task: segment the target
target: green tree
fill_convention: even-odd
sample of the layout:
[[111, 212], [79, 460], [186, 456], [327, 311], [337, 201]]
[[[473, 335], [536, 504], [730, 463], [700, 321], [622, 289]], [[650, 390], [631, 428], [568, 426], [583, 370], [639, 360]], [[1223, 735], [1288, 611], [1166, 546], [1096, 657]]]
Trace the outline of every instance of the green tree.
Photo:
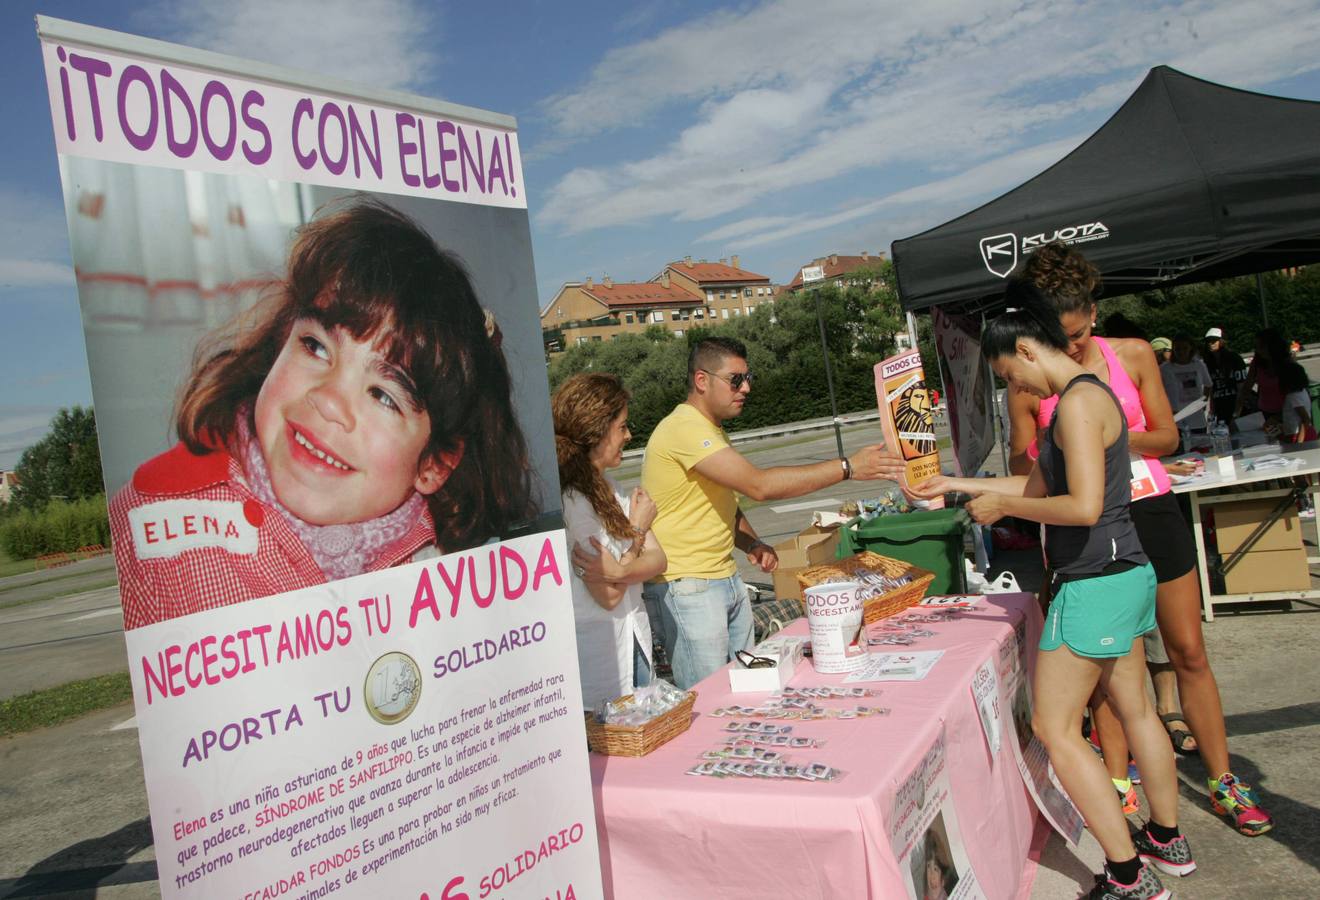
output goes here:
[[840, 413], [875, 408], [873, 365], [895, 351], [894, 334], [902, 328], [902, 317], [892, 286], [892, 269], [886, 261], [876, 268], [876, 275], [864, 279], [871, 287], [829, 285], [758, 306], [750, 315], [720, 321], [704, 320], [679, 339], [658, 325], [641, 334], [622, 335], [611, 341], [591, 342], [571, 348], [550, 363], [549, 376], [552, 390], [577, 371], [607, 371], [620, 375], [631, 392], [630, 419], [637, 444], [645, 441], [654, 427], [686, 394], [686, 362], [690, 342], [705, 336], [730, 336], [742, 341], [748, 346], [749, 366], [756, 376], [753, 398], [742, 415], [726, 424], [730, 430], [745, 430], [831, 414], [816, 308], [819, 301], [833, 372]]
[[18, 482], [14, 492], [14, 504], [30, 510], [40, 509], [53, 500], [77, 501], [100, 494], [104, 490], [94, 414], [93, 409], [76, 406], [69, 409], [61, 409], [52, 420], [50, 432], [22, 454], [15, 470]]

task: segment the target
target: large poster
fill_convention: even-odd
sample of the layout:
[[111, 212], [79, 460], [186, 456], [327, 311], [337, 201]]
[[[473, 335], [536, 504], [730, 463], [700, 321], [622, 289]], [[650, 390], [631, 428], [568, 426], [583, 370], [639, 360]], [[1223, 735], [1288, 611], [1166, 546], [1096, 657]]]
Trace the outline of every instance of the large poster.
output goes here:
[[994, 434], [987, 382], [987, 368], [980, 352], [979, 327], [977, 320], [971, 317], [946, 313], [938, 307], [931, 307], [931, 315], [937, 352], [943, 371], [952, 440], [959, 474], [973, 478], [989, 454], [994, 442]]
[[162, 892], [168, 896], [428, 896], [436, 898], [601, 896], [594, 819], [573, 645], [573, 624], [562, 532], [552, 532], [138, 628], [126, 634]]
[[114, 545], [162, 888], [166, 895], [367, 896], [600, 896], [600, 882], [562, 531], [556, 531], [559, 493], [520, 156], [512, 118], [38, 17], [108, 491]]

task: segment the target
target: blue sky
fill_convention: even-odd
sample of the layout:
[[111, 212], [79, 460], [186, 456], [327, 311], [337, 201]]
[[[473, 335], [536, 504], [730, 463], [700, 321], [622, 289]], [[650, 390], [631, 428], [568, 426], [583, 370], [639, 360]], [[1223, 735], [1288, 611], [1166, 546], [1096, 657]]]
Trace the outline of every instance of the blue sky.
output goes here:
[[11, 469], [22, 449], [41, 437], [55, 409], [91, 400], [67, 242], [50, 118], [33, 17], [40, 13], [514, 114], [519, 121], [541, 305], [566, 281], [607, 274], [620, 281], [649, 279], [672, 258], [740, 256], [744, 267], [786, 283], [803, 263], [830, 252], [888, 251], [891, 241], [945, 221], [1017, 185], [1067, 153], [1112, 113], [1152, 66], [1165, 63], [1216, 82], [1294, 97], [1320, 100], [1320, 3], [1294, 0], [1244, 2], [906, 2], [828, 0], [736, 3], [654, 2], [425, 2], [421, 0], [173, 0], [169, 2], [9, 2], [0, 7], [3, 109], [8, 110], [0, 200], [0, 466]]

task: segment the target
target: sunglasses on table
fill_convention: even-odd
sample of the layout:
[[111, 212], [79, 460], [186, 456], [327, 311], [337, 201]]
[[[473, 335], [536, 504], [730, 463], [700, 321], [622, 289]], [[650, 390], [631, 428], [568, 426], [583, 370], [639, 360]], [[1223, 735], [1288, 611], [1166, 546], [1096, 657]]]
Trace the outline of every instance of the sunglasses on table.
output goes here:
[[736, 373], [731, 376], [725, 376], [709, 370], [701, 369], [705, 373], [726, 382], [735, 391], [740, 390], [744, 383], [750, 385], [753, 380], [753, 376], [751, 372], [744, 372]]
[[745, 668], [752, 669], [773, 667], [777, 667], [777, 661], [767, 657], [758, 656], [746, 650], [738, 650], [735, 654], [737, 661]]

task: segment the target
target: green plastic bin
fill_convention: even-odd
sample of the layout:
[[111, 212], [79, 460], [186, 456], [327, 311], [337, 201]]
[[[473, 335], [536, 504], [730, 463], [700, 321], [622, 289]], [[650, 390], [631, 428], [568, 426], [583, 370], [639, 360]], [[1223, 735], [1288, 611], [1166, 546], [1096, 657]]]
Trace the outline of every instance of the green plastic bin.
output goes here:
[[965, 593], [964, 545], [969, 519], [960, 508], [938, 510], [923, 510], [883, 516], [867, 521], [855, 519], [841, 527], [837, 557], [841, 558], [865, 550], [906, 562], [934, 573], [935, 578], [928, 590], [929, 594]]

